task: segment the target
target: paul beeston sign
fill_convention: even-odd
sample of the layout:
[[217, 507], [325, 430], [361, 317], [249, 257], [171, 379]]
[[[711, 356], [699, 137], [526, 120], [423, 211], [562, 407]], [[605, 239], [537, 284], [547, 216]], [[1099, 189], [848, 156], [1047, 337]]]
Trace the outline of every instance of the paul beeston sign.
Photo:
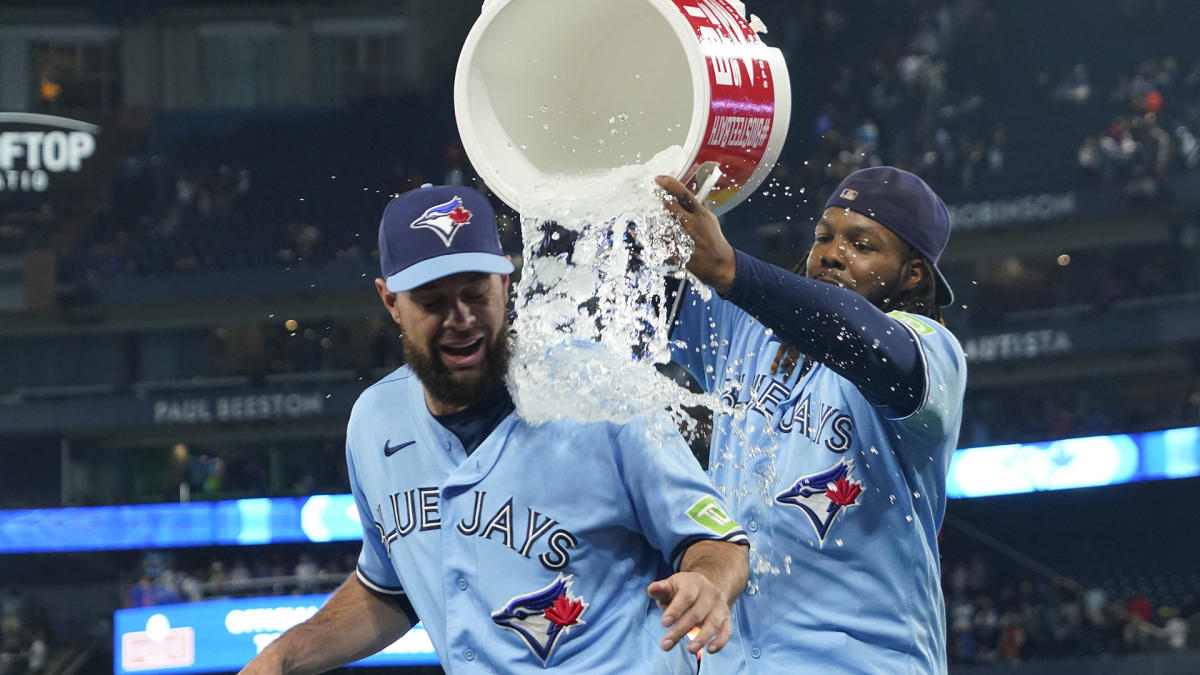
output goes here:
[[325, 395], [321, 393], [273, 393], [161, 400], [153, 401], [153, 423], [157, 425], [176, 425], [262, 421], [293, 420], [316, 417], [324, 414]]
[[45, 192], [50, 188], [52, 175], [81, 172], [87, 159], [94, 155], [97, 146], [96, 137], [100, 132], [100, 127], [78, 120], [42, 114], [0, 112], [0, 192]]

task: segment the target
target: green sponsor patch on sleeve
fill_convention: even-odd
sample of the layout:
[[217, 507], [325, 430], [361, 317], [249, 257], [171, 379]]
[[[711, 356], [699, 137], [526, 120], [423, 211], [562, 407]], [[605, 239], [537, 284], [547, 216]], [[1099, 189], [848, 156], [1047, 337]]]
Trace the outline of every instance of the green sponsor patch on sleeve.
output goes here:
[[720, 536], [726, 535], [740, 526], [731, 518], [712, 496], [705, 496], [690, 507], [687, 512], [688, 516], [697, 523]]
[[920, 335], [930, 335], [935, 333], [933, 327], [924, 322], [912, 315], [901, 311], [893, 311], [887, 315], [906, 325]]

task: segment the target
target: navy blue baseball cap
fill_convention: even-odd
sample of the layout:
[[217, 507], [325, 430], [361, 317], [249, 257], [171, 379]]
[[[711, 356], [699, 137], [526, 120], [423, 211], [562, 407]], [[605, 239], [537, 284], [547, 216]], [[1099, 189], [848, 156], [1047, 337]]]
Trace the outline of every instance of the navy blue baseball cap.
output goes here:
[[954, 302], [954, 293], [937, 265], [948, 241], [951, 229], [947, 208], [941, 198], [920, 178], [914, 174], [894, 167], [881, 166], [863, 169], [850, 174], [837, 187], [824, 208], [836, 207], [845, 208], [863, 215], [879, 223], [899, 237], [930, 262], [936, 282], [936, 298], [939, 306], [946, 307]]
[[382, 275], [390, 292], [408, 291], [440, 278], [464, 272], [478, 272], [496, 274], [510, 274], [514, 268], [502, 251], [494, 211], [487, 199], [476, 190], [461, 186], [426, 186], [401, 194], [390, 201], [384, 210], [379, 229], [379, 246]]

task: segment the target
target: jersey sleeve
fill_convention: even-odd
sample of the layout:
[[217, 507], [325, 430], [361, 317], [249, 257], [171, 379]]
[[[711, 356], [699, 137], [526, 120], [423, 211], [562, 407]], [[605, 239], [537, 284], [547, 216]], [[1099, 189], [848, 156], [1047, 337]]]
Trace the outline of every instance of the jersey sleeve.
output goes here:
[[670, 420], [663, 414], [649, 418], [641, 418], [621, 427], [616, 436], [618, 464], [626, 490], [632, 502], [638, 525], [650, 544], [662, 553], [664, 561], [677, 570], [686, 548], [699, 540], [720, 540], [750, 545], [742, 527], [729, 516], [729, 512]]
[[897, 311], [889, 314], [911, 333], [919, 349], [920, 366], [924, 372], [925, 385], [917, 409], [908, 415], [895, 414], [888, 408], [883, 409], [886, 417], [909, 432], [932, 440], [941, 438], [956, 431], [961, 422], [963, 400], [966, 386], [967, 368], [962, 348], [957, 339], [946, 327], [926, 317]]
[[365, 587], [377, 593], [399, 596], [403, 595], [402, 585], [393, 567], [375, 523], [375, 517], [371, 512], [359, 482], [358, 473], [349, 438], [347, 444], [347, 459], [349, 480], [363, 534], [363, 541], [357, 565], [356, 576]]
[[672, 310], [672, 360], [686, 368], [696, 379], [705, 392], [713, 393], [723, 381], [722, 374], [729, 356], [731, 339], [742, 326], [753, 321], [751, 317], [734, 305], [720, 298], [715, 292], [708, 288], [708, 299], [690, 282], [682, 285], [676, 297]]

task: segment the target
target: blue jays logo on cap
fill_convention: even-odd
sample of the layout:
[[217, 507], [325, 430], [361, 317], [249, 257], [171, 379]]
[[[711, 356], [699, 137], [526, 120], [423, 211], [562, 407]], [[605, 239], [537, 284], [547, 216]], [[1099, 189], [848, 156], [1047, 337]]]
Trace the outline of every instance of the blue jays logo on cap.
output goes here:
[[470, 223], [472, 212], [464, 208], [462, 198], [456, 195], [452, 200], [429, 208], [419, 217], [410, 224], [411, 229], [427, 228], [435, 232], [441, 239], [447, 247], [451, 246], [454, 237], [460, 228]]
[[855, 481], [850, 474], [853, 464], [853, 460], [843, 460], [828, 469], [798, 479], [791, 488], [776, 496], [776, 501], [782, 504], [797, 507], [804, 511], [812, 524], [822, 546], [830, 529], [838, 515], [845, 509], [858, 504], [858, 498], [862, 491], [862, 483]]
[[585, 624], [580, 618], [590, 605], [580, 597], [571, 594], [574, 575], [559, 574], [555, 581], [539, 590], [513, 598], [502, 608], [490, 614], [494, 623], [519, 635], [545, 666], [559, 642], [572, 628]]
[[486, 197], [471, 188], [460, 186], [427, 186], [404, 193], [391, 200], [384, 211], [379, 230], [379, 244], [381, 271], [390, 292], [408, 291], [441, 278], [459, 273], [474, 272], [505, 275], [513, 272], [513, 267], [502, 251], [494, 212]]

